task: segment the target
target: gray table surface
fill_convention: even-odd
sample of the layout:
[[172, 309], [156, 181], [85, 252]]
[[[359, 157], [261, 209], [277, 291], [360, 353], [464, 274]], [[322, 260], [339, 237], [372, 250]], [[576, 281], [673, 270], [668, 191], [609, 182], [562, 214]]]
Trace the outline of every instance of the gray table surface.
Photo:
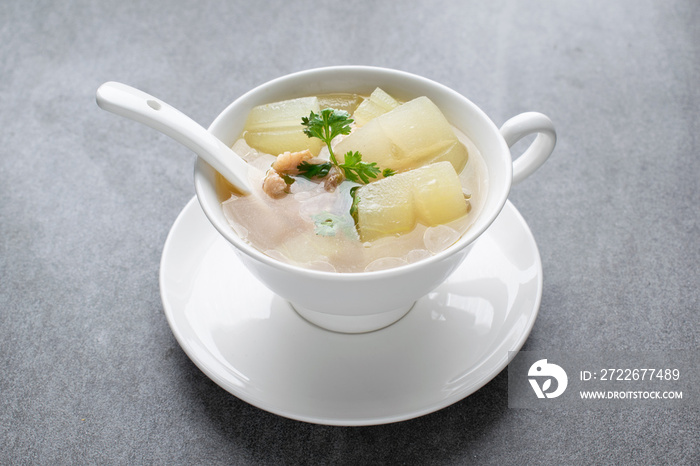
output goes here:
[[513, 189], [510, 199], [525, 217], [537, 241], [543, 262], [544, 288], [540, 313], [524, 350], [698, 350], [700, 157], [700, 3], [694, 0], [558, 2], [554, 1], [317, 2], [307, 1], [79, 1], [65, 2], [4, 0], [0, 5], [0, 117], [2, 148], [0, 160], [0, 463], [7, 464], [369, 464], [535, 464], [699, 464], [697, 399], [683, 410], [649, 406], [607, 411], [571, 409], [563, 413], [508, 408], [506, 370], [474, 394], [438, 412], [400, 423], [366, 427], [330, 427], [289, 420], [242, 402], [209, 380], [185, 355], [167, 325], [159, 293], [158, 273], [163, 244], [175, 218], [192, 195], [192, 154], [160, 133], [100, 110], [95, 103], [96, 87], [108, 80], [124, 82], [158, 95], [206, 126], [231, 101], [252, 87], [290, 72], [321, 66], [351, 64], [384, 66], [420, 74], [448, 85], [480, 105], [498, 126], [518, 112], [541, 111], [553, 119], [560, 137], [554, 155], [537, 174]]

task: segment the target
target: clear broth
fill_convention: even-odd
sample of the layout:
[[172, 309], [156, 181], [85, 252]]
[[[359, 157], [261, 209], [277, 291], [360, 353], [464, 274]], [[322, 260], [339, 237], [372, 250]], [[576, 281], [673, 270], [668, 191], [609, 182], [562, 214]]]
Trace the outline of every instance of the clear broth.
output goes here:
[[[419, 223], [411, 232], [384, 237], [372, 242], [361, 242], [355, 229], [353, 219], [349, 212], [352, 201], [349, 191], [354, 184], [345, 181], [333, 192], [327, 192], [321, 183], [296, 177], [289, 194], [281, 199], [273, 199], [262, 191], [263, 177], [277, 157], [252, 149], [241, 136], [231, 148], [250, 164], [249, 177], [253, 191], [250, 195], [242, 196], [220, 176], [217, 177], [217, 189], [224, 213], [231, 227], [245, 241], [272, 258], [309, 269], [344, 273], [376, 271], [405, 265], [431, 256], [454, 244], [471, 226], [481, 211], [485, 201], [488, 179], [486, 166], [478, 149], [466, 135], [453, 128], [458, 138], [468, 149], [468, 163], [459, 175], [464, 193], [470, 196], [470, 212], [449, 224], [427, 227]], [[318, 219], [333, 214], [334, 222], [345, 225], [331, 237], [319, 233]], [[319, 156], [328, 158], [327, 148]]]

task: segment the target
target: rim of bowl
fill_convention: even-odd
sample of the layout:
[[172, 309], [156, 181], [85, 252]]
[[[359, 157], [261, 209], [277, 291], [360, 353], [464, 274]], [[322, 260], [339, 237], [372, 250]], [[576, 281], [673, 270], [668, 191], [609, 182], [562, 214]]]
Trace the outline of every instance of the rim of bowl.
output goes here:
[[[279, 261], [267, 255], [239, 237], [224, 218], [221, 202], [216, 195], [216, 171], [207, 163], [198, 156], [195, 162], [194, 177], [195, 191], [200, 205], [208, 219], [220, 234], [242, 252], [256, 260], [271, 267], [303, 275], [309, 277], [331, 280], [356, 281], [403, 275], [415, 269], [444, 260], [457, 253], [479, 238], [499, 215], [508, 197], [512, 181], [512, 160], [509, 149], [493, 121], [475, 104], [458, 92], [436, 81], [405, 71], [380, 67], [356, 65], [343, 65], [308, 69], [284, 75], [261, 84], [248, 91], [229, 104], [215, 119], [209, 127], [209, 131], [216, 129], [235, 107], [245, 105], [248, 111], [255, 105], [267, 103], [263, 101], [255, 101], [255, 97], [279, 86], [281, 82], [309, 81], [284, 93], [293, 99], [295, 95], [315, 95], [311, 90], [325, 79], [308, 79], [309, 76], [327, 75], [342, 73], [373, 73], [387, 76], [392, 75], [396, 79], [405, 79], [421, 86], [428, 86], [469, 108], [479, 116], [490, 132], [495, 132], [498, 149], [508, 154], [503, 158], [506, 181], [497, 187], [490, 183], [485, 204], [493, 203], [490, 212], [481, 212], [473, 224], [456, 242], [441, 252], [415, 262], [391, 268], [374, 271], [352, 272], [335, 272], [316, 270]], [[372, 83], [368, 80], [368, 88], [373, 87]], [[212, 197], [214, 202], [204, 202]], [[463, 128], [459, 128], [462, 132], [469, 133]], [[338, 89], [342, 89], [341, 82]]]

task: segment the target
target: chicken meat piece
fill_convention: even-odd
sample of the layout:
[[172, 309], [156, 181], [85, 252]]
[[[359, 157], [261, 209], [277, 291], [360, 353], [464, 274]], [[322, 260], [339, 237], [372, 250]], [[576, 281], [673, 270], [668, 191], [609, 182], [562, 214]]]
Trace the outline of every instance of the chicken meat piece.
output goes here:
[[263, 185], [262, 187], [263, 191], [271, 197], [277, 199], [284, 197], [290, 191], [289, 186], [279, 173], [273, 169], [270, 169], [267, 173], [263, 181]]
[[299, 173], [297, 166], [303, 162], [309, 160], [314, 157], [310, 150], [306, 150], [297, 152], [290, 152], [288, 151], [278, 155], [276, 160], [272, 165], [272, 167], [276, 172], [291, 175], [295, 175]]

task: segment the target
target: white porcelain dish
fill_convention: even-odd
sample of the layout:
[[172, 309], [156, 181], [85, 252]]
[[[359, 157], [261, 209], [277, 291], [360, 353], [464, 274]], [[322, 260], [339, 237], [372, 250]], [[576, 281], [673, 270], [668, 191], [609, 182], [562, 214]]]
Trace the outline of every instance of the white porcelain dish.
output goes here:
[[[337, 92], [368, 94], [377, 87], [402, 100], [425, 96], [434, 102], [452, 125], [467, 136], [478, 147], [486, 166], [488, 181], [484, 205], [474, 223], [452, 246], [428, 258], [403, 266], [385, 270], [346, 274], [305, 269], [272, 259], [236, 235], [223, 214], [215, 170], [202, 159], [197, 159], [194, 176], [195, 191], [203, 211], [216, 230], [239, 252], [242, 263], [273, 292], [292, 304], [300, 314], [321, 327], [347, 333], [360, 333], [380, 329], [398, 320], [421, 298], [436, 288], [460, 265], [480, 236], [499, 214], [507, 199], [511, 186], [524, 180], [546, 161], [555, 147], [556, 135], [552, 122], [544, 115], [532, 112], [522, 113], [511, 118], [499, 129], [479, 107], [462, 95], [443, 85], [417, 75], [390, 69], [356, 66], [340, 66], [308, 70], [284, 76], [260, 85], [238, 98], [222, 111], [209, 128], [210, 132], [228, 146], [240, 136], [249, 112], [254, 106], [291, 98]], [[528, 135], [536, 135], [535, 141], [514, 162], [509, 147]]]
[[165, 244], [161, 262], [160, 281], [163, 304], [169, 325], [183, 350], [206, 375], [231, 394], [259, 408], [289, 418], [314, 423], [345, 426], [382, 424], [405, 420], [433, 412], [465, 398], [486, 384], [507, 366], [510, 352], [519, 351], [532, 329], [539, 308], [542, 290], [542, 267], [536, 243], [525, 221], [511, 202], [507, 202], [499, 216], [477, 242], [463, 263], [444, 283], [418, 301], [405, 317], [389, 327], [374, 332], [354, 335], [330, 332], [308, 322], [248, 272], [231, 246], [210, 224], [195, 199], [189, 202], [175, 222]]

